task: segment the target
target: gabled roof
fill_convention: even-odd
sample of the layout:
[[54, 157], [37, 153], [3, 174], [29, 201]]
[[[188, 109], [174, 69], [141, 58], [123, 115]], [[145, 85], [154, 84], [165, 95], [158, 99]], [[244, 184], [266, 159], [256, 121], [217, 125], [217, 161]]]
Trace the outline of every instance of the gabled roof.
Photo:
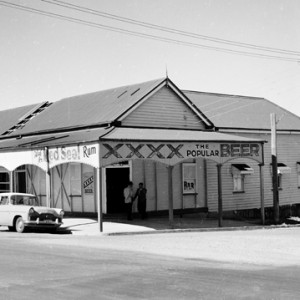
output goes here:
[[182, 101], [193, 110], [198, 117], [209, 127], [213, 126], [210, 122], [197, 108], [193, 106], [189, 99], [167, 78], [163, 78], [137, 84], [120, 87], [92, 93], [66, 98], [53, 103], [42, 113], [31, 119], [24, 127], [14, 131], [13, 135], [24, 135], [32, 133], [43, 133], [49, 131], [53, 132], [80, 128], [106, 126], [122, 119], [127, 114], [134, 110], [136, 106], [162, 87], [167, 85], [173, 89], [177, 94], [181, 96]]
[[20, 135], [36, 132], [45, 132], [50, 130], [53, 131], [63, 129], [78, 128], [88, 126], [92, 126], [110, 123], [117, 119], [122, 114], [138, 101], [142, 97], [148, 93], [166, 79], [159, 79], [155, 80], [133, 85], [120, 87], [92, 93], [66, 98], [59, 101], [55, 102], [42, 113], [34, 118], [23, 128], [15, 132], [15, 134]]
[[6, 110], [0, 111], [0, 135], [2, 135], [6, 132], [12, 128], [17, 124], [22, 121], [27, 117], [29, 116], [32, 111], [34, 111], [40, 107], [43, 103], [38, 103], [40, 104], [34, 104], [20, 107]]
[[212, 121], [217, 128], [241, 129], [262, 130], [270, 130], [271, 126], [270, 117], [270, 113], [275, 113], [278, 121], [277, 126], [277, 130], [300, 130], [300, 118], [292, 113], [269, 101], [263, 98], [229, 95], [210, 93], [191, 91], [183, 91], [186, 96], [201, 110], [204, 115]]
[[170, 87], [193, 112], [206, 124], [207, 128], [239, 129], [258, 130], [270, 130], [270, 114], [275, 113], [280, 120], [277, 125], [278, 130], [300, 131], [300, 118], [275, 104], [263, 98], [239, 96], [179, 90], [168, 77], [150, 81], [67, 98], [50, 104], [46, 102], [17, 108], [0, 112], [0, 134], [4, 137], [23, 136], [33, 134], [43, 134], [49, 132], [59, 132], [112, 125], [121, 120], [133, 111], [154, 93], [164, 86]]

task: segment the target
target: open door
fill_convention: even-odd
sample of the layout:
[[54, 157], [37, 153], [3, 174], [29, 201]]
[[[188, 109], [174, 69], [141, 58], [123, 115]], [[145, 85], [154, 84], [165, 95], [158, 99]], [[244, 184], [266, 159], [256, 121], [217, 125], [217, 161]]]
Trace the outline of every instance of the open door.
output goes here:
[[107, 202], [107, 214], [121, 213], [125, 212], [125, 207], [124, 203], [123, 190], [127, 185], [130, 179], [130, 168], [117, 168], [106, 168], [106, 180]]
[[24, 193], [28, 192], [27, 191], [26, 184], [26, 172], [25, 167], [20, 167], [14, 172], [15, 176], [15, 181], [14, 179], [15, 185], [15, 192]]

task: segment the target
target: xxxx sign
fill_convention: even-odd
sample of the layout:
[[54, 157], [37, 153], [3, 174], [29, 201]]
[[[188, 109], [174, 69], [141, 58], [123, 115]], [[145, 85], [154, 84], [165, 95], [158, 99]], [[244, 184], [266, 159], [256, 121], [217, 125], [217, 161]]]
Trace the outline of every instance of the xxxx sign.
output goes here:
[[101, 159], [101, 165], [103, 166], [126, 160], [137, 159], [150, 159], [173, 165], [188, 158], [204, 158], [211, 159], [219, 163], [223, 163], [229, 160], [239, 157], [246, 157], [251, 158], [259, 162], [262, 162], [262, 144], [258, 143], [195, 143], [189, 142], [179, 143], [170, 142], [172, 143], [144, 142], [109, 142], [102, 142], [100, 147]]

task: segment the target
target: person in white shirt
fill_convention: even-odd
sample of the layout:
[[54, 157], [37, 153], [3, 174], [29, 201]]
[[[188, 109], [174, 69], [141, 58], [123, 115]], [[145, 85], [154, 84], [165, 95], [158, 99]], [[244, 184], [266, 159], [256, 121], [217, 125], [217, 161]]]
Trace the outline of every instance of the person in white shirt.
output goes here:
[[132, 204], [134, 199], [133, 198], [133, 183], [131, 182], [129, 182], [126, 188], [123, 190], [124, 200], [126, 208], [127, 216], [127, 220], [132, 220]]

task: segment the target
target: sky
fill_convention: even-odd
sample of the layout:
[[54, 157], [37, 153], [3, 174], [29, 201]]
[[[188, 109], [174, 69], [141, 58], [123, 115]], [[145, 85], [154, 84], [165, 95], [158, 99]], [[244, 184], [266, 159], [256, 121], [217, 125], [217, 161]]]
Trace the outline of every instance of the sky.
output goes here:
[[[300, 116], [300, 0], [100, 0], [0, 0], [0, 110], [8, 109], [46, 101], [54, 102], [67, 97], [162, 78], [168, 76], [180, 89], [216, 93], [259, 97], [263, 97]], [[280, 54], [269, 51], [273, 48], [297, 52], [292, 54]], [[233, 46], [232, 42], [253, 45], [256, 49]], [[139, 24], [154, 24], [157, 29], [139, 26]], [[176, 29], [178, 33], [165, 32], [163, 28]], [[258, 51], [257, 47], [268, 47], [268, 51]], [[63, 6], [69, 3], [77, 10]], [[219, 42], [208, 40], [208, 38], [217, 38]], [[281, 60], [282, 56], [292, 60]], [[248, 56], [257, 53], [258, 57]]]

